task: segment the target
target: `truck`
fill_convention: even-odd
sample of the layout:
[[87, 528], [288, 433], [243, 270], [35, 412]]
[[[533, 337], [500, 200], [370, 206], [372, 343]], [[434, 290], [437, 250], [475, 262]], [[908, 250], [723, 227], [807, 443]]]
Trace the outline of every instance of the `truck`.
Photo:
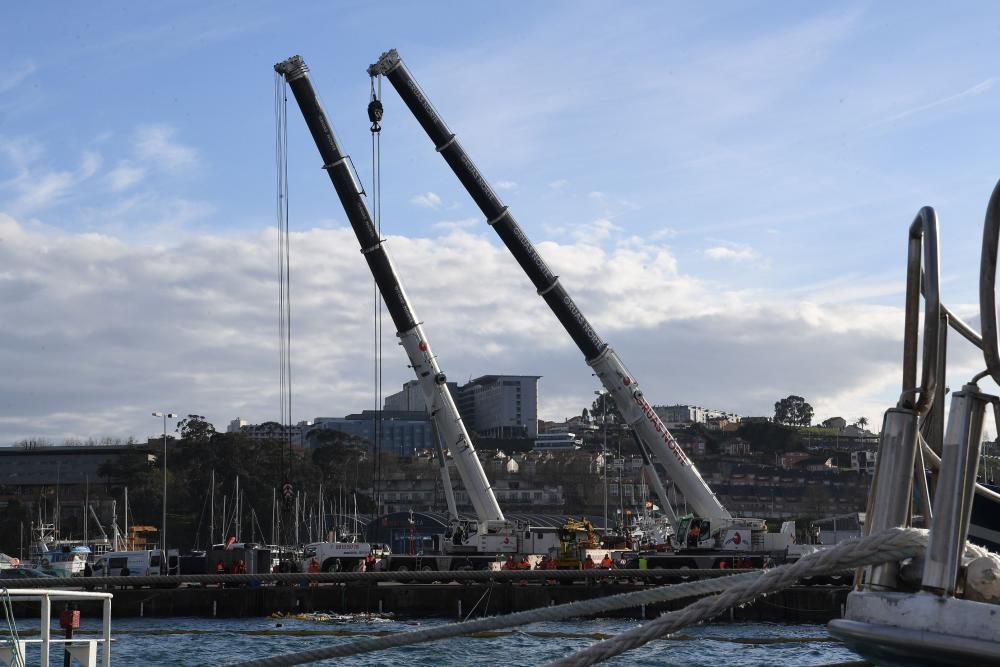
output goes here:
[[[769, 532], [764, 519], [734, 517], [722, 504], [657, 414], [641, 389], [638, 381], [611, 346], [601, 338], [518, 224], [509, 208], [500, 200], [411, 74], [396, 50], [384, 52], [366, 71], [371, 78], [384, 77], [388, 80], [481, 211], [490, 227], [495, 231], [578, 348], [627, 423], [643, 460], [644, 471], [674, 532], [673, 551], [649, 554], [649, 560], [672, 568], [685, 551], [687, 559], [712, 553], [753, 552], [758, 558], [781, 557], [794, 551], [794, 530], [785, 525], [780, 532]], [[653, 465], [654, 461], [660, 463], [693, 512], [685, 517], [677, 517], [666, 493], [666, 488]]]
[[[351, 225], [413, 371], [422, 390], [428, 411], [439, 435], [436, 442], [440, 473], [449, 511], [449, 526], [443, 534], [438, 535], [432, 550], [411, 554], [391, 554], [386, 567], [397, 570], [430, 570], [485, 569], [498, 560], [536, 548], [533, 543], [534, 531], [528, 526], [505, 518], [447, 385], [447, 379], [398, 276], [383, 239], [375, 226], [349, 158], [341, 149], [312, 84], [308, 68], [301, 56], [294, 56], [274, 65], [274, 69], [292, 92], [321, 156], [322, 161]], [[449, 450], [474, 509], [476, 519], [462, 519], [457, 512], [444, 454], [445, 446]]]
[[300, 571], [305, 572], [317, 571], [326, 572], [359, 571], [366, 557], [373, 553], [372, 545], [368, 543], [348, 542], [318, 542], [309, 544], [304, 547], [300, 564]]

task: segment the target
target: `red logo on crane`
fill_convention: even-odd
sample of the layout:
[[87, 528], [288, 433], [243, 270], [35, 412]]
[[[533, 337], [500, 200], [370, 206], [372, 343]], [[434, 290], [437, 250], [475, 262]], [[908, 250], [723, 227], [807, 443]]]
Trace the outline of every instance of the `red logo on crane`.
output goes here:
[[418, 346], [420, 350], [420, 351], [425, 352], [427, 351], [428, 347], [427, 343], [424, 341], [420, 341]]
[[629, 377], [625, 376], [624, 378], [623, 376], [623, 383], [625, 386], [629, 386], [631, 384], [631, 380]]

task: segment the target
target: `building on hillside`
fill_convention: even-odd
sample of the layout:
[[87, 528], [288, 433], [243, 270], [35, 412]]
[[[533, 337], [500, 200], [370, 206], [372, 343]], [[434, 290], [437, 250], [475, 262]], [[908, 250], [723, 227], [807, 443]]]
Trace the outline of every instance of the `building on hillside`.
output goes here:
[[288, 427], [274, 422], [266, 422], [259, 424], [252, 424], [238, 417], [227, 425], [226, 433], [239, 433], [256, 442], [273, 441], [286, 441], [290, 438], [293, 446], [301, 448], [306, 447], [306, 438], [314, 423], [307, 421], [300, 421], [296, 425]]
[[654, 406], [654, 410], [659, 417], [669, 429], [670, 428], [697, 423], [705, 423], [706, 419], [705, 409], [697, 406], [683, 405], [673, 405], [669, 406]]
[[[411, 380], [403, 384], [401, 391], [385, 397], [384, 402], [384, 410], [388, 411], [409, 412], [426, 412], [427, 408], [423, 392], [417, 380]], [[459, 393], [459, 385], [454, 382], [447, 382], [446, 384], [454, 400], [458, 403]]]
[[[537, 386], [540, 376], [517, 375], [484, 375], [463, 385], [452, 382], [446, 383], [469, 433], [485, 438], [507, 439], [512, 438], [534, 439], [538, 432], [537, 403]], [[401, 391], [386, 397], [384, 405], [386, 411], [426, 411], [426, 403], [418, 382], [413, 379], [404, 384]]]
[[742, 438], [733, 438], [723, 444], [723, 450], [726, 455], [738, 457], [747, 457], [752, 453], [751, 446], [749, 442]]
[[778, 460], [778, 463], [781, 468], [787, 470], [797, 468], [801, 462], [807, 460], [812, 457], [812, 453], [801, 451], [794, 451], [781, 454]]
[[360, 413], [348, 415], [342, 418], [331, 418], [321, 417], [314, 420], [312, 430], [329, 429], [365, 439], [383, 453], [404, 457], [412, 457], [417, 450], [435, 448], [437, 435], [429, 416], [425, 411], [383, 411], [365, 410]]
[[875, 470], [876, 456], [876, 452], [865, 450], [851, 451], [851, 469], [856, 472], [861, 472], [873, 475]]
[[[118, 481], [101, 475], [101, 471], [108, 471], [109, 467], [129, 456], [138, 456], [153, 466], [162, 450], [163, 438], [156, 438], [149, 444], [93, 446], [42, 446], [29, 448], [17, 447], [0, 447], [0, 487], [17, 490], [22, 493], [41, 487], [72, 486], [84, 487], [88, 484], [114, 483]], [[171, 447], [177, 442], [171, 437], [168, 442]]]
[[582, 439], [577, 437], [576, 434], [569, 432], [551, 432], [547, 433], [539, 433], [534, 441], [533, 450], [538, 451], [573, 450], [580, 449], [583, 443]]
[[734, 432], [738, 430], [741, 423], [739, 419], [734, 419], [731, 417], [711, 417], [706, 420], [706, 428], [713, 431], [730, 432]]
[[705, 439], [700, 437], [690, 437], [686, 438], [678, 438], [677, 442], [688, 456], [697, 457], [704, 457], [707, 451], [707, 443]]
[[459, 387], [458, 407], [467, 426], [480, 436], [495, 438], [534, 438], [537, 434], [537, 386], [540, 376], [518, 375], [484, 375]]

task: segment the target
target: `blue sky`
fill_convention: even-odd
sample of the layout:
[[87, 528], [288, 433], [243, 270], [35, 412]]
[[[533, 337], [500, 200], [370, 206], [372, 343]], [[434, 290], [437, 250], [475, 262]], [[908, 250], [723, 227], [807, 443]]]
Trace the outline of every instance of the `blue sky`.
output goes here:
[[[0, 324], [6, 371], [0, 381], [0, 445], [25, 437], [143, 436], [156, 431], [149, 410], [202, 413], [221, 426], [238, 415], [256, 422], [277, 416], [277, 383], [272, 64], [293, 54], [303, 54], [341, 140], [367, 184], [371, 177], [367, 66], [386, 48], [397, 47], [419, 82], [603, 334], [619, 351], [657, 403], [689, 402], [751, 414], [769, 414], [777, 397], [801, 393], [817, 407], [817, 415], [878, 418], [898, 392], [906, 226], [922, 204], [936, 206], [941, 221], [945, 300], [974, 323], [980, 236], [985, 203], [1000, 172], [996, 164], [998, 10], [986, 3], [954, 9], [935, 4], [667, 3], [351, 3], [242, 3], [10, 7], [0, 29], [0, 287], [9, 312]], [[388, 84], [382, 145], [383, 219], [399, 269], [447, 371], [459, 378], [494, 372], [541, 373], [541, 415], [553, 418], [579, 411], [593, 395], [588, 371]], [[289, 136], [297, 417], [333, 416], [371, 406], [370, 282], [296, 106], [289, 103]], [[403, 356], [387, 338], [387, 387], [408, 379]], [[957, 352], [956, 384], [978, 369], [974, 355]]]

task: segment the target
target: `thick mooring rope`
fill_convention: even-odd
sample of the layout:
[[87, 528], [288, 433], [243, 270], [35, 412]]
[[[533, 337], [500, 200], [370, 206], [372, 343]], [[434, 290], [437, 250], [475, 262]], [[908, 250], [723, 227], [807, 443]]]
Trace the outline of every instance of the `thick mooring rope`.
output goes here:
[[340, 644], [238, 663], [246, 667], [280, 667], [352, 655], [497, 629], [600, 613], [694, 596], [720, 594], [699, 601], [681, 611], [667, 614], [635, 631], [625, 633], [553, 664], [562, 665], [590, 665], [623, 652], [687, 625], [717, 615], [729, 607], [747, 602], [758, 596], [791, 586], [800, 578], [833, 573], [879, 563], [911, 558], [923, 552], [927, 542], [927, 531], [913, 529], [891, 529], [880, 534], [846, 542], [804, 557], [795, 563], [778, 567], [768, 571], [743, 574], [717, 579], [673, 585], [550, 607]]

